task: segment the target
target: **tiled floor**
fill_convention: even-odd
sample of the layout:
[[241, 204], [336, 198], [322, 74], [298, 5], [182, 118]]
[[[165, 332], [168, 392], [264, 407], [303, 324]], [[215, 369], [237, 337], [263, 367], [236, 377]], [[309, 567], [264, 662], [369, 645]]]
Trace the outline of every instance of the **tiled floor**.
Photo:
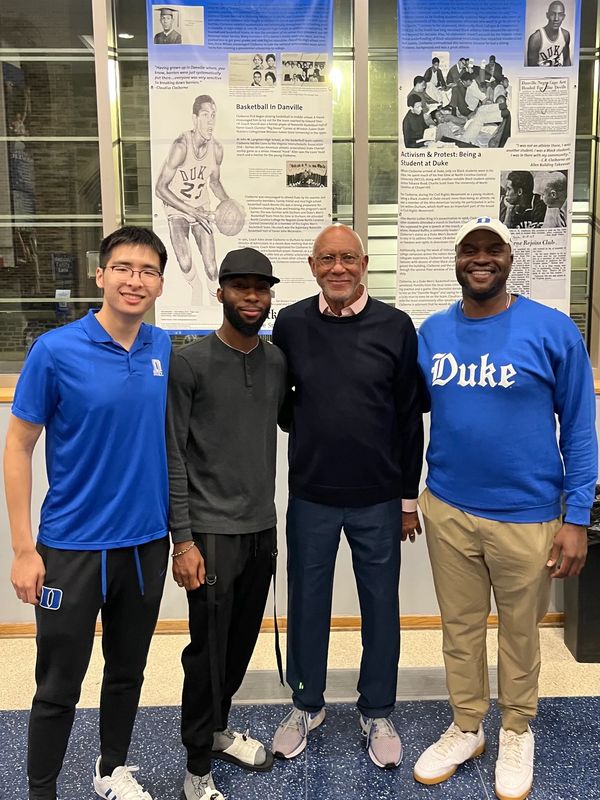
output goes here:
[[[480, 759], [465, 766], [448, 782], [433, 788], [415, 784], [410, 770], [421, 751], [445, 729], [451, 718], [445, 701], [420, 699], [445, 697], [440, 631], [404, 631], [399, 679], [399, 702], [394, 717], [405, 744], [405, 760], [398, 770], [383, 772], [371, 764], [363, 748], [357, 722], [357, 712], [352, 704], [330, 703], [325, 724], [312, 734], [307, 751], [296, 760], [276, 763], [273, 772], [264, 775], [252, 774], [219, 763], [214, 770], [219, 786], [229, 800], [401, 800], [436, 798], [471, 800], [494, 798], [493, 774], [497, 745], [498, 713], [494, 706], [486, 719], [487, 751]], [[541, 630], [542, 661], [540, 714], [535, 724], [537, 761], [533, 800], [600, 800], [600, 664], [577, 664], [562, 642], [562, 629], [550, 628]], [[143, 696], [129, 762], [141, 765], [140, 778], [158, 800], [177, 800], [185, 763], [179, 739], [178, 707], [181, 683], [180, 652], [187, 637], [167, 635], [154, 637]], [[0, 640], [0, 718], [0, 799], [25, 800], [26, 711], [33, 693], [33, 664], [35, 644], [31, 639]], [[251, 664], [251, 672], [239, 695], [245, 704], [235, 706], [232, 723], [269, 742], [285, 707], [288, 691], [278, 686], [274, 673], [273, 636], [263, 633]], [[101, 657], [96, 645], [62, 776], [60, 800], [92, 800], [90, 771], [98, 748], [96, 707], [101, 677]], [[335, 632], [331, 639], [328, 701], [353, 700], [360, 649], [359, 632]], [[488, 640], [493, 687], [495, 678], [496, 632], [491, 630]]]
[[[498, 713], [493, 708], [485, 722], [488, 736], [486, 753], [480, 758], [465, 765], [445, 784], [428, 787], [416, 783], [412, 777], [411, 768], [419, 754], [449, 723], [447, 704], [440, 701], [399, 702], [394, 719], [402, 734], [405, 745], [404, 761], [397, 770], [382, 771], [370, 762], [361, 741], [354, 706], [338, 704], [329, 707], [325, 723], [311, 734], [307, 751], [292, 761], [276, 761], [272, 772], [264, 774], [250, 773], [218, 762], [213, 770], [217, 785], [230, 800], [410, 800], [441, 798], [448, 800], [481, 800], [494, 798], [493, 777], [497, 743]], [[600, 734], [600, 698], [543, 699], [535, 728], [538, 757], [532, 800], [598, 800], [600, 796], [600, 771], [598, 753]], [[140, 709], [130, 755], [131, 762], [141, 765], [140, 779], [156, 800], [178, 800], [184, 768], [184, 758], [179, 743], [177, 710], [173, 707]], [[60, 800], [92, 800], [91, 769], [97, 750], [97, 710], [87, 708], [78, 714], [60, 785]], [[0, 797], [22, 800], [26, 797], [24, 761], [26, 712], [3, 712], [0, 745], [5, 768], [10, 765], [9, 773], [3, 775]], [[250, 727], [253, 734], [268, 741], [285, 708], [277, 705], [235, 706], [231, 721], [239, 728]]]

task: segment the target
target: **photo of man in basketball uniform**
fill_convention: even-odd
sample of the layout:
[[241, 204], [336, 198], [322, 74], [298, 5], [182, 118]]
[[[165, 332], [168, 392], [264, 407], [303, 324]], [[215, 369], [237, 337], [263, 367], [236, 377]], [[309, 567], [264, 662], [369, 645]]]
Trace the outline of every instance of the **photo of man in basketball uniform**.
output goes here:
[[547, 23], [544, 27], [539, 28], [528, 38], [527, 55], [527, 66], [554, 67], [571, 66], [570, 49], [570, 32], [562, 27], [566, 14], [564, 3], [560, 2], [551, 2], [546, 13]]
[[[201, 95], [195, 98], [192, 110], [193, 127], [179, 135], [173, 143], [156, 182], [155, 194], [163, 201], [168, 219], [171, 240], [176, 257], [185, 279], [192, 288], [191, 306], [216, 303], [217, 279], [217, 264], [213, 231], [211, 224], [214, 218], [210, 208], [210, 189], [219, 202], [230, 199], [220, 180], [220, 169], [223, 158], [223, 147], [213, 136], [216, 117], [216, 104], [210, 95]], [[190, 231], [200, 253], [204, 268], [203, 275], [199, 276], [195, 266], [190, 243]]]

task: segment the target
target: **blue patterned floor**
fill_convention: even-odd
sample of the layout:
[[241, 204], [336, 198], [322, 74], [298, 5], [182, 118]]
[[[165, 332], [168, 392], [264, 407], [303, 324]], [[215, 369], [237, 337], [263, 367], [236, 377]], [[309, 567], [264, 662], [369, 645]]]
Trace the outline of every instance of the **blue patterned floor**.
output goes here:
[[[396, 771], [381, 771], [371, 763], [362, 746], [355, 707], [345, 704], [330, 705], [325, 723], [310, 736], [308, 749], [294, 761], [276, 761], [273, 771], [264, 775], [249, 773], [218, 762], [214, 769], [215, 781], [228, 800], [400, 800], [443, 798], [454, 800], [494, 799], [493, 778], [499, 719], [496, 707], [492, 709], [486, 721], [487, 751], [482, 757], [465, 765], [447, 783], [431, 787], [419, 786], [412, 777], [411, 768], [421, 751], [445, 729], [450, 722], [448, 704], [437, 701], [400, 702], [393, 717], [405, 744], [404, 761]], [[600, 800], [600, 697], [541, 700], [536, 727], [536, 772], [532, 800]], [[141, 765], [140, 780], [156, 800], [178, 800], [185, 763], [178, 732], [178, 709], [170, 707], [142, 708], [139, 713], [130, 754], [130, 763]], [[87, 709], [78, 712], [59, 788], [59, 800], [92, 800], [96, 797], [91, 788], [91, 769], [97, 754], [97, 710]], [[0, 712], [0, 799], [26, 800], [25, 756], [27, 712]], [[268, 742], [286, 706], [234, 706], [231, 721], [237, 729], [249, 727], [253, 735]]]

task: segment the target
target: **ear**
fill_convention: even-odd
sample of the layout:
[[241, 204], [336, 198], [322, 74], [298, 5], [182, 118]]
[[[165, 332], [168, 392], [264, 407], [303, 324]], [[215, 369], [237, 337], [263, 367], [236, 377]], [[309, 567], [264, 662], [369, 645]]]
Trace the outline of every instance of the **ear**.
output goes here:
[[105, 270], [100, 267], [96, 267], [96, 274], [95, 278], [97, 286], [102, 289], [104, 288], [104, 276]]
[[223, 302], [223, 290], [221, 286], [220, 285], [217, 289], [216, 295], [218, 302], [222, 304]]
[[308, 261], [312, 273], [315, 278], [317, 277], [317, 267], [316, 260], [311, 256], [308, 257]]
[[364, 276], [366, 272], [368, 264], [369, 259], [368, 255], [364, 255], [363, 258], [361, 269], [361, 276]]

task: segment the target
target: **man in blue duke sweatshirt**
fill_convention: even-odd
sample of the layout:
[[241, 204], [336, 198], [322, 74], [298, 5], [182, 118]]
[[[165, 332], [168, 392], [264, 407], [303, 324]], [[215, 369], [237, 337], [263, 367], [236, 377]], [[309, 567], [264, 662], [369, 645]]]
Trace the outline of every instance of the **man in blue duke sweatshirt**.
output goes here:
[[409, 316], [370, 297], [362, 281], [368, 263], [360, 238], [345, 225], [331, 225], [319, 234], [308, 262], [322, 292], [280, 311], [273, 330], [273, 341], [286, 353], [290, 383], [294, 390], [289, 449], [289, 500], [287, 516], [288, 584], [287, 680], [292, 689], [294, 707], [282, 722], [274, 736], [273, 751], [278, 757], [293, 758], [305, 748], [309, 731], [319, 726], [325, 717], [324, 701], [334, 568], [342, 527], [351, 547], [361, 609], [363, 650], [358, 688], [360, 720], [369, 756], [381, 768], [397, 767], [403, 754], [400, 739], [390, 718], [395, 702], [399, 646], [399, 614], [398, 591], [401, 541], [420, 532], [416, 507], [423, 448], [415, 331]]
[[[436, 591], [442, 618], [444, 655], [453, 722], [446, 732], [419, 757], [413, 772], [419, 782], [431, 785], [448, 779], [460, 765], [485, 749], [482, 721], [490, 705], [486, 655], [486, 624], [492, 588], [498, 609], [498, 693], [502, 720], [494, 789], [501, 800], [523, 799], [529, 794], [533, 779], [534, 739], [529, 724], [536, 714], [540, 659], [538, 625], [547, 610], [551, 580], [579, 574], [586, 560], [587, 528], [597, 475], [597, 447], [595, 431], [595, 402], [591, 369], [584, 342], [575, 324], [564, 314], [506, 290], [513, 258], [510, 232], [500, 221], [484, 217], [466, 223], [455, 237], [455, 267], [463, 299], [426, 320], [419, 330], [419, 362], [432, 402], [427, 487], [420, 499]], [[561, 425], [557, 442], [556, 417]]]

